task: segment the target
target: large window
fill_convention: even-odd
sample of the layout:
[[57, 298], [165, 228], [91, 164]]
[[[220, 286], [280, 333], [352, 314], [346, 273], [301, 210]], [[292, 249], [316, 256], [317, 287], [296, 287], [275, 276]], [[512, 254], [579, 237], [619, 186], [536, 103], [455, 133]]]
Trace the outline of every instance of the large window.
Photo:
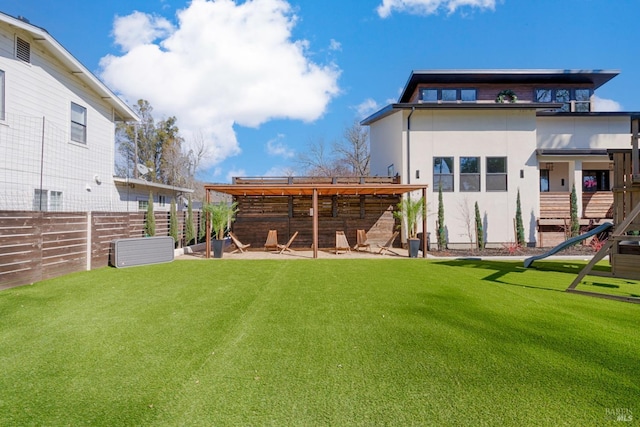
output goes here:
[[434, 191], [438, 191], [441, 187], [443, 192], [452, 192], [454, 189], [454, 157], [434, 157], [433, 187]]
[[462, 89], [454, 88], [422, 88], [420, 94], [421, 92], [420, 100], [423, 102], [475, 102], [477, 99], [477, 90], [469, 88]]
[[460, 192], [480, 192], [480, 157], [460, 157]]
[[535, 101], [548, 103], [552, 102], [564, 104], [558, 111], [563, 111], [586, 112], [590, 111], [590, 105], [591, 89], [578, 89], [556, 88], [554, 89], [535, 89]]
[[583, 170], [583, 192], [610, 191], [610, 174], [608, 170]]
[[486, 191], [507, 191], [507, 157], [486, 157]]
[[71, 140], [77, 142], [81, 143], [86, 144], [87, 140], [87, 113], [86, 108], [83, 107], [74, 103], [71, 103]]

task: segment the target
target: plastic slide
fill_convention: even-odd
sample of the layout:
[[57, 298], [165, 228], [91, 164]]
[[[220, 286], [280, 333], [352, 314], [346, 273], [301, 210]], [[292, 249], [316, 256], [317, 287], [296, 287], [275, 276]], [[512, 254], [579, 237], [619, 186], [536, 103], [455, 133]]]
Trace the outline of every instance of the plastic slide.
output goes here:
[[613, 226], [613, 224], [609, 222], [606, 222], [585, 233], [575, 237], [569, 239], [563, 242], [545, 253], [527, 258], [524, 262], [524, 267], [526, 268], [530, 267], [533, 262], [537, 260], [545, 258], [555, 254], [573, 245], [594, 235], [596, 235], [607, 230]]

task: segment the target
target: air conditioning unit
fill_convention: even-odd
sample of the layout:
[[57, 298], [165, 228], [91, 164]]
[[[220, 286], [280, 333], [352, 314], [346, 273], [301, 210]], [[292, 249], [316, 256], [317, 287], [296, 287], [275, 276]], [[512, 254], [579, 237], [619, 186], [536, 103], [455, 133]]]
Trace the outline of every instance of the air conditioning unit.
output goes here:
[[118, 268], [170, 262], [174, 260], [174, 239], [170, 236], [165, 236], [161, 237], [132, 238], [124, 239], [119, 239], [112, 241], [110, 256], [110, 264]]

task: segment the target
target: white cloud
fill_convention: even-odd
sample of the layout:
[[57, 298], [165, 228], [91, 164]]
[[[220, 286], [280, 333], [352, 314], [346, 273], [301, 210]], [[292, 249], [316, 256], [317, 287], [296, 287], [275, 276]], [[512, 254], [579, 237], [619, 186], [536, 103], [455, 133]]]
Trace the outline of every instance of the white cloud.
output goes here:
[[170, 35], [173, 31], [173, 27], [169, 21], [162, 17], [148, 15], [137, 11], [136, 11], [126, 17], [115, 17], [112, 34], [116, 44], [120, 46], [123, 51], [128, 51], [138, 46], [151, 43], [158, 39]]
[[233, 170], [229, 170], [229, 171], [226, 176], [226, 182], [232, 183], [232, 178], [237, 177], [241, 177], [246, 176], [246, 171], [243, 169], [237, 169]]
[[282, 134], [278, 134], [278, 136], [268, 141], [266, 145], [266, 149], [267, 153], [271, 156], [275, 156], [287, 158], [291, 158], [295, 155], [295, 151], [287, 146], [282, 140], [286, 137]]
[[355, 107], [355, 109], [359, 118], [366, 118], [366, 117], [380, 109], [379, 105], [374, 99], [368, 98], [361, 103]]
[[294, 175], [294, 171], [291, 167], [283, 166], [275, 166], [273, 167], [272, 167], [263, 174], [263, 176], [272, 177], [279, 177], [290, 176]]
[[197, 132], [204, 135], [212, 155], [202, 167], [208, 167], [241, 152], [233, 126], [256, 127], [274, 118], [299, 120], [311, 122], [322, 116], [331, 100], [339, 94], [338, 79], [340, 71], [335, 64], [319, 64], [311, 61], [306, 40], [292, 40], [291, 32], [297, 20], [286, 0], [249, 0], [239, 4], [231, 0], [193, 0], [188, 7], [177, 13], [177, 26], [171, 26], [167, 20], [138, 12], [115, 19], [113, 32], [116, 43], [122, 47], [123, 55], [106, 55], [100, 62], [102, 80], [131, 104], [140, 99], [149, 100], [158, 118], [176, 116], [185, 141], [190, 141]]
[[450, 14], [455, 13], [457, 9], [467, 6], [468, 7], [483, 9], [489, 9], [494, 10], [497, 0], [383, 0], [382, 4], [377, 7], [376, 11], [381, 18], [388, 18], [394, 10], [401, 12], [406, 12], [411, 14], [424, 15], [428, 15], [437, 13], [441, 10], [445, 10]]
[[340, 51], [342, 50], [342, 46], [341, 43], [333, 39], [331, 39], [329, 49], [332, 51]]
[[593, 101], [594, 105], [593, 109], [597, 112], [612, 112], [623, 111], [623, 106], [619, 103], [613, 100], [600, 98], [594, 95], [594, 99]]

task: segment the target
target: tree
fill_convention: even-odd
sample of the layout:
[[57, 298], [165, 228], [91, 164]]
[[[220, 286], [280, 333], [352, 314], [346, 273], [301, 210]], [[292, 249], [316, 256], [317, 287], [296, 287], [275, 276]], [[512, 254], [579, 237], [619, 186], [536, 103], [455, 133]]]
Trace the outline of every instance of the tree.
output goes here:
[[169, 234], [174, 240], [174, 244], [179, 244], [178, 219], [177, 214], [176, 203], [175, 198], [172, 198], [170, 209], [170, 215]]
[[444, 210], [443, 199], [442, 188], [440, 185], [439, 189], [438, 200], [438, 208], [437, 231], [437, 236], [438, 250], [443, 250], [447, 248], [447, 239], [445, 230], [444, 219]]
[[575, 183], [572, 186], [570, 198], [570, 233], [571, 237], [575, 237], [579, 235], [579, 229], [580, 227], [578, 215], [578, 211], [577, 196], [576, 192]]
[[415, 239], [417, 235], [417, 227], [419, 219], [425, 216], [424, 198], [423, 197], [413, 200], [410, 196], [406, 196], [398, 203], [397, 210], [393, 212], [395, 218], [399, 219], [401, 221], [405, 222], [409, 239]]
[[[194, 177], [198, 164], [206, 152], [203, 144], [197, 152], [183, 153], [183, 139], [180, 135], [176, 117], [172, 116], [163, 120], [156, 122], [153, 116], [153, 108], [148, 101], [140, 99], [133, 107], [141, 120], [137, 123], [125, 123], [119, 124], [116, 131], [117, 156], [116, 172], [119, 176], [123, 176], [136, 178], [141, 177], [149, 181], [178, 186], [193, 186]], [[138, 165], [143, 166], [140, 170]]]
[[196, 232], [195, 228], [193, 210], [192, 206], [191, 197], [189, 197], [188, 202], [188, 206], [186, 222], [185, 227], [185, 245], [189, 245], [193, 241], [195, 240], [196, 236]]
[[477, 243], [477, 247], [480, 251], [484, 249], [484, 235], [483, 226], [480, 214], [479, 206], [477, 200], [475, 203], [475, 222]]
[[516, 244], [520, 246], [524, 246], [526, 244], [525, 239], [524, 229], [522, 215], [521, 204], [520, 193], [519, 188], [517, 192], [516, 209]]
[[336, 159], [342, 169], [349, 171], [349, 175], [358, 176], [369, 176], [370, 153], [369, 148], [369, 134], [368, 129], [362, 127], [359, 122], [355, 121], [352, 125], [344, 130], [344, 137], [341, 142], [334, 144], [334, 151], [336, 154]]
[[145, 236], [150, 237], [155, 236], [155, 220], [154, 209], [153, 194], [150, 190], [149, 197], [146, 214], [145, 225]]
[[355, 122], [344, 130], [342, 141], [333, 143], [332, 149], [328, 150], [326, 142], [322, 138], [309, 142], [306, 150], [298, 155], [296, 162], [307, 176], [322, 176], [326, 177], [337, 176], [366, 176], [370, 173], [369, 165], [370, 159], [368, 131]]

